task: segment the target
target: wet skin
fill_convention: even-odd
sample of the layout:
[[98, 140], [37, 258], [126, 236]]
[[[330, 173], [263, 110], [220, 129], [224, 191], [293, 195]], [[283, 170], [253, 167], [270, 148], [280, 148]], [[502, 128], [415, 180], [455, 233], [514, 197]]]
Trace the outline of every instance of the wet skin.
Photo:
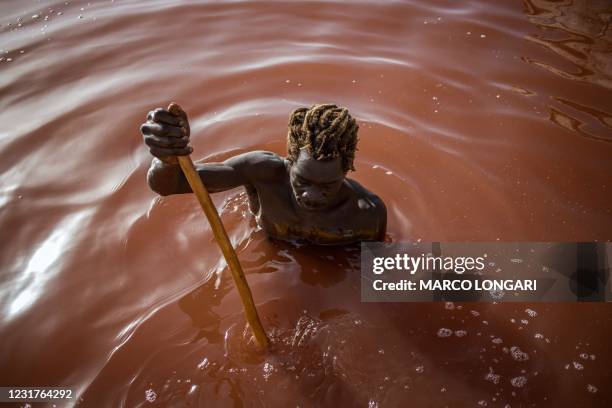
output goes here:
[[[254, 151], [234, 156], [221, 163], [196, 163], [197, 170], [209, 192], [213, 193], [243, 186], [248, 194], [250, 211], [256, 216], [258, 223], [270, 237], [282, 239], [301, 239], [317, 244], [342, 244], [367, 240], [384, 240], [386, 229], [386, 208], [382, 200], [355, 181], [345, 177], [340, 158], [322, 161], [313, 159], [305, 147], [294, 164], [274, 153], [265, 151]], [[181, 194], [192, 192], [176, 160], [176, 156], [190, 154], [192, 150], [189, 144], [189, 123], [183, 111], [178, 118], [162, 108], [151, 111], [141, 129], [146, 144], [155, 157], [148, 172], [148, 182], [151, 189], [161, 195]]]

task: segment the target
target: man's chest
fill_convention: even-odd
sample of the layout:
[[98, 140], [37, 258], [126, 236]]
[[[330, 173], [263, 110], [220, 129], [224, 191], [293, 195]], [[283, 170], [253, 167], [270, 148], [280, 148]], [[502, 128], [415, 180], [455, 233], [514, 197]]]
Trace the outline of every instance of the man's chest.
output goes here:
[[280, 238], [300, 238], [319, 243], [337, 243], [373, 239], [376, 229], [376, 221], [371, 215], [365, 214], [357, 208], [352, 208], [350, 204], [329, 210], [317, 211], [301, 211], [297, 208], [295, 203], [291, 202], [291, 198], [287, 197], [282, 203], [278, 202], [273, 206], [266, 205], [265, 197], [262, 201], [261, 211], [258, 217], [258, 222], [266, 231], [269, 235]]

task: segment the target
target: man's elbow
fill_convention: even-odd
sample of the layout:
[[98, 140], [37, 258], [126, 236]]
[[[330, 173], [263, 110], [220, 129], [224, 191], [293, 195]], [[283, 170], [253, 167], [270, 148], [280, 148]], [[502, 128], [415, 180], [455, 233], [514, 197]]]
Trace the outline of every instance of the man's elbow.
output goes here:
[[153, 164], [147, 174], [147, 183], [150, 189], [161, 196], [166, 196], [171, 195], [176, 193], [175, 183], [171, 183], [167, 174], [162, 174], [163, 172], [159, 171]]
[[150, 177], [147, 177], [147, 180], [149, 188], [154, 192], [161, 196], [167, 196], [173, 194], [167, 187], [160, 183], [154, 178]]

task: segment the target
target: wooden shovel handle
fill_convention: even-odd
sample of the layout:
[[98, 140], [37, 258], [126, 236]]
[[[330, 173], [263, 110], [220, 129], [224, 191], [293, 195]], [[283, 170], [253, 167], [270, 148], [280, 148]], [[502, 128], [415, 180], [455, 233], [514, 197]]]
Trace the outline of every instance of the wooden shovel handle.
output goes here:
[[[269, 346], [269, 341], [264, 330], [257, 312], [250, 289], [240, 263], [212, 200], [199, 175], [190, 156], [178, 156], [178, 161], [183, 172], [211, 226], [212, 231], [216, 241], [219, 245], [229, 267], [240, 297], [242, 301], [246, 318], [260, 347], [265, 349]], [[169, 112], [176, 116], [181, 116], [182, 109], [176, 103], [171, 103], [168, 108]]]

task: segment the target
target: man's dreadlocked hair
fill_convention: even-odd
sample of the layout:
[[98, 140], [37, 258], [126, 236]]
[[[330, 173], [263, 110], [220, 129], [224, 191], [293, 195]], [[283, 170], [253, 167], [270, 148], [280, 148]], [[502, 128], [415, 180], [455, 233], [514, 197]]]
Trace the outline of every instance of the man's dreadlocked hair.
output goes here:
[[354, 118], [349, 114], [348, 109], [332, 104], [320, 104], [305, 108], [299, 108], [293, 111], [290, 117], [287, 143], [288, 149], [288, 159], [291, 164], [297, 161], [300, 149], [306, 147], [315, 160], [326, 160], [341, 157], [343, 170], [346, 174], [349, 170], [355, 171], [353, 163], [358, 139], [357, 135], [358, 126]]

